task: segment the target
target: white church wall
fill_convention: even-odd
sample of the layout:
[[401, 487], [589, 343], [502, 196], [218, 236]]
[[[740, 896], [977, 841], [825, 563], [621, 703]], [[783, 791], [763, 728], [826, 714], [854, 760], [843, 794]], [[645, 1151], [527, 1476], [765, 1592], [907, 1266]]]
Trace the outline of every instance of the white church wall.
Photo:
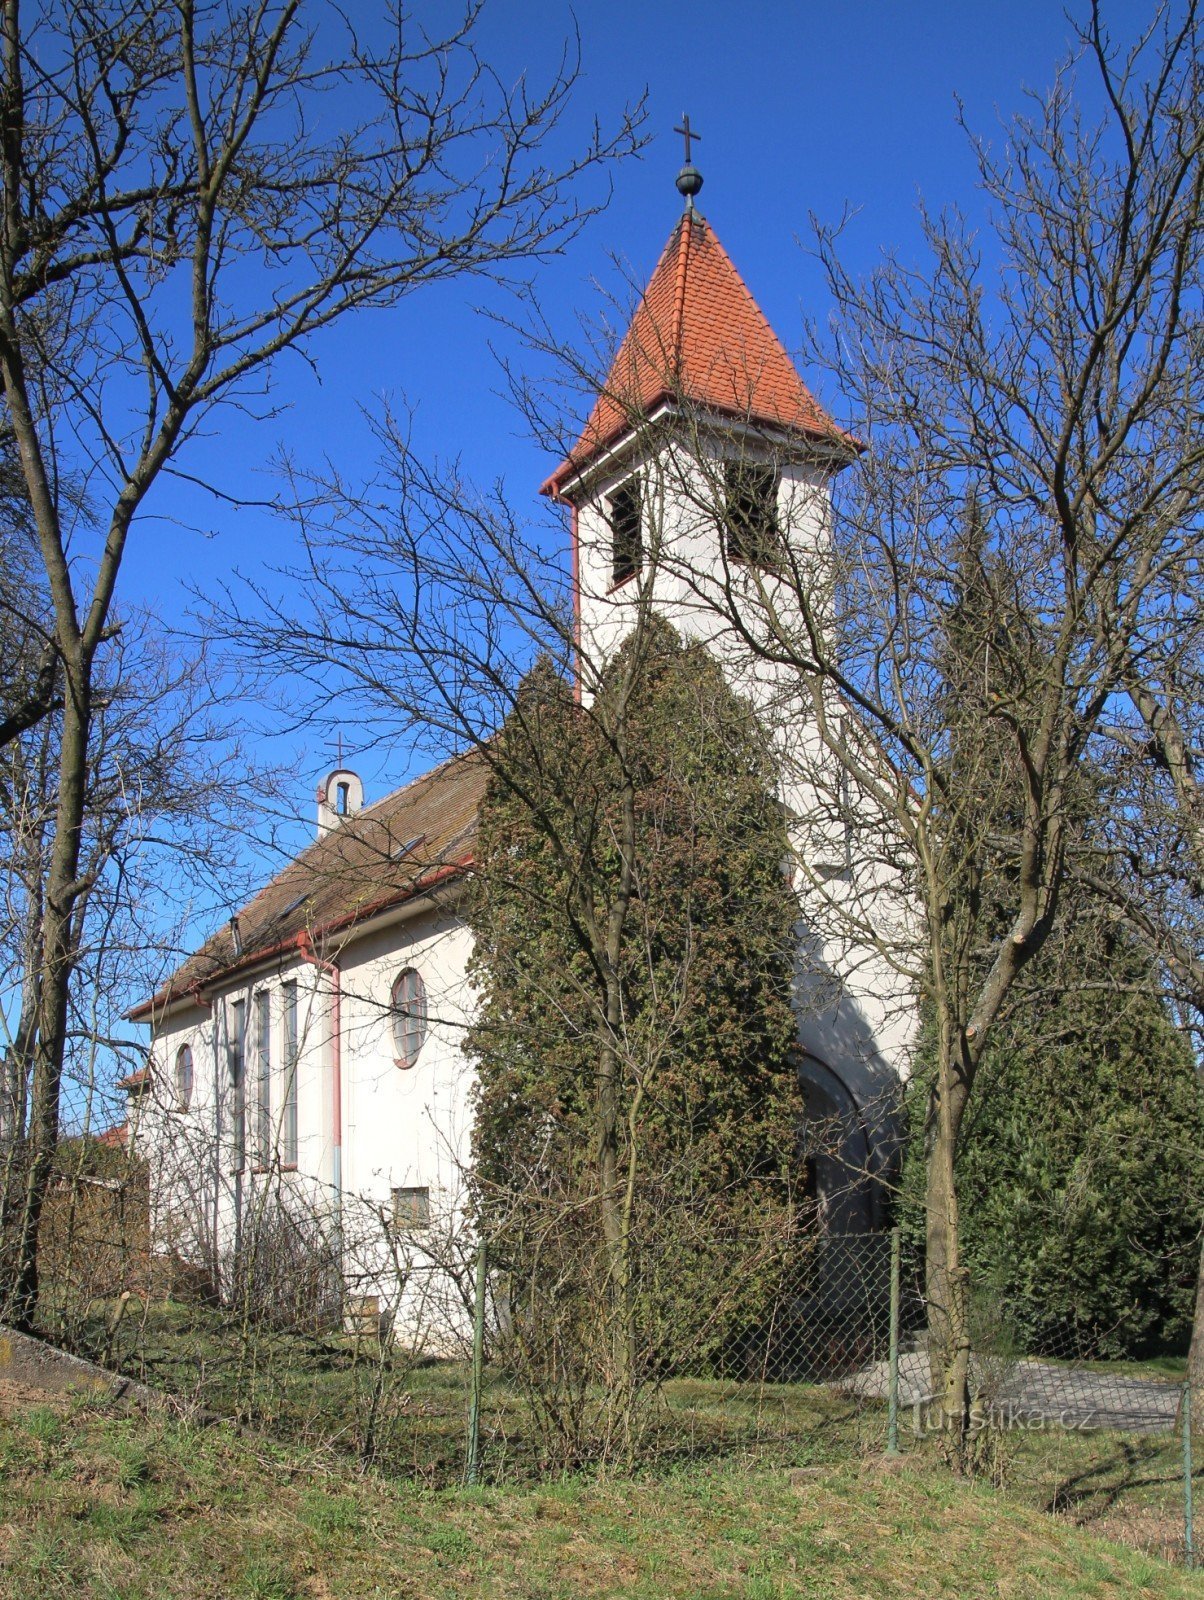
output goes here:
[[[439, 1354], [457, 1346], [469, 1327], [463, 1286], [472, 1247], [466, 1231], [465, 1176], [470, 1155], [472, 1072], [461, 1046], [474, 1004], [467, 977], [472, 937], [450, 903], [410, 921], [363, 936], [343, 955], [344, 1097], [344, 1186], [349, 1212], [366, 1204], [375, 1211], [376, 1228], [364, 1217], [363, 1247], [349, 1264], [353, 1293], [378, 1301], [405, 1342]], [[394, 985], [407, 968], [420, 973], [426, 997], [427, 1033], [411, 1065], [399, 1060], [391, 1002]], [[394, 1194], [403, 1213], [393, 1222]]]
[[[727, 618], [741, 587], [748, 588], [752, 602], [741, 613], [749, 620], [757, 615], [756, 584], [791, 622], [791, 589], [783, 581], [724, 557], [721, 532], [724, 465], [733, 453], [729, 442], [669, 439], [660, 450], [641, 460], [628, 459], [598, 477], [578, 510], [577, 528], [582, 654], [587, 663], [609, 660], [631, 628], [639, 604], [647, 600], [686, 637], [705, 640], [722, 658], [735, 686], [765, 707], [786, 692], [798, 704], [790, 675], [750, 656]], [[779, 472], [777, 507], [780, 526], [800, 562], [814, 561], [817, 587], [828, 580], [831, 508], [828, 469], [814, 462], [777, 459], [755, 441], [742, 448], [739, 460], [748, 465], [762, 458]], [[612, 581], [612, 534], [608, 507], [617, 489], [635, 473], [642, 483], [644, 566], [639, 574], [617, 585]]]
[[[157, 1028], [148, 1064], [149, 1085], [131, 1100], [129, 1119], [132, 1149], [149, 1164], [152, 1239], [157, 1249], [174, 1252], [199, 1264], [208, 1258], [217, 1214], [221, 1169], [214, 1143], [215, 1091], [213, 1028], [209, 1015], [199, 1006], [176, 1011]], [[176, 1086], [176, 1063], [181, 1048], [192, 1051], [193, 1089], [187, 1108], [180, 1104]]]
[[[464, 1227], [464, 1174], [469, 1152], [471, 1071], [460, 1047], [472, 1004], [466, 974], [472, 939], [450, 903], [357, 936], [336, 952], [341, 990], [342, 1238], [348, 1292], [354, 1297], [377, 1296], [403, 1324], [432, 1323], [436, 1301], [449, 1328], [462, 1313], [462, 1294], [447, 1274], [454, 1240]], [[155, 1032], [151, 1089], [140, 1102], [136, 1146], [151, 1164], [155, 1244], [220, 1274], [245, 1230], [268, 1202], [284, 1201], [292, 1213], [331, 1229], [336, 1210], [331, 975], [298, 954], [215, 992], [209, 1005], [181, 1008], [164, 1019]], [[398, 975], [409, 967], [421, 974], [427, 1002], [427, 1033], [411, 1066], [399, 1065], [393, 1033], [392, 992]], [[295, 984], [297, 1020], [297, 1159], [289, 1161], [284, 1090], [288, 1073], [285, 993]], [[260, 1143], [258, 1054], [255, 1021], [261, 1002], [269, 1007], [270, 1150]], [[236, 1094], [231, 1075], [232, 1034], [239, 1004], [248, 1020], [244, 1049], [245, 1128], [241, 1161], [236, 1138]], [[393, 1229], [394, 1190], [423, 1191], [428, 1222]], [[183, 1045], [193, 1052], [194, 1084], [189, 1107], [179, 1107], [174, 1091], [176, 1058]]]
[[[889, 824], [868, 795], [850, 796], [834, 759], [823, 747], [812, 719], [802, 711], [796, 670], [762, 659], [749, 649], [730, 620], [745, 591], [740, 613], [752, 630], [769, 607], [787, 631], [800, 622], [791, 582], [725, 558], [721, 541], [723, 464], [735, 452], [731, 439], [688, 439], [667, 439], [656, 454], [638, 463], [629, 461], [598, 477], [577, 514], [581, 646], [587, 677], [613, 655], [634, 625], [640, 604], [650, 604], [686, 637], [700, 640], [720, 659], [729, 683], [756, 706], [774, 740], [781, 763], [783, 800], [795, 819], [791, 839], [806, 869], [795, 875], [802, 908], [796, 990], [801, 1046], [838, 1072], [868, 1117], [876, 1116], [908, 1074], [915, 1033], [914, 989], [882, 944], [907, 947], [914, 913]], [[822, 462], [785, 458], [752, 437], [739, 446], [740, 461], [764, 460], [779, 471], [778, 522], [797, 569], [814, 566], [812, 601], [823, 618], [831, 582], [831, 468]], [[612, 530], [608, 514], [609, 499], [633, 471], [643, 482], [645, 568], [617, 588], [611, 581]]]
[[[213, 1271], [234, 1251], [242, 1222], [272, 1186], [283, 1183], [308, 1210], [320, 1211], [330, 1179], [330, 1138], [333, 1119], [329, 1103], [327, 1058], [328, 1006], [316, 968], [290, 958], [265, 971], [254, 973], [211, 993], [205, 1002], [175, 1009], [156, 1027], [151, 1059], [151, 1087], [138, 1104], [136, 1148], [151, 1164], [154, 1235], [158, 1249], [173, 1251]], [[286, 1082], [291, 1071], [286, 1046], [285, 985], [295, 985], [297, 1026], [295, 1074], [297, 1135], [295, 1157], [285, 1135]], [[266, 1140], [261, 1136], [259, 1092], [262, 1083], [255, 1025], [260, 1003], [267, 1004], [269, 1060]], [[239, 1005], [244, 1016], [242, 1126], [239, 1136], [239, 1098], [233, 1079], [232, 1038]], [[177, 1090], [177, 1061], [182, 1046], [193, 1051], [193, 1090], [188, 1106], [181, 1106]]]
[[[393, 1187], [424, 1184], [441, 1193], [458, 1193], [468, 1152], [470, 1071], [460, 1046], [472, 1009], [465, 971], [471, 952], [471, 935], [450, 905], [403, 924], [361, 937], [343, 955], [344, 1097], [345, 1185], [351, 1191], [381, 1193]], [[400, 1063], [394, 1038], [391, 998], [394, 981], [409, 967], [421, 975], [427, 1006], [427, 1034], [412, 1066]]]

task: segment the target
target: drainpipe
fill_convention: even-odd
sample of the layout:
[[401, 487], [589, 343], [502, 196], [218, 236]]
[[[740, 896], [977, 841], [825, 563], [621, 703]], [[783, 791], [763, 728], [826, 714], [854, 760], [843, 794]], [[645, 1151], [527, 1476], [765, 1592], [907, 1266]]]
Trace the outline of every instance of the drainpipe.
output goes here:
[[336, 961], [323, 960], [317, 955], [309, 931], [303, 929], [297, 939], [297, 947], [302, 958], [330, 976], [332, 986], [331, 1041], [332, 1111], [332, 1184], [334, 1194], [337, 1244], [341, 1272], [342, 1262], [342, 1126], [341, 971]]
[[581, 651], [582, 635], [581, 612], [579, 522], [579, 509], [575, 500], [571, 506], [571, 531], [574, 663], [573, 678], [574, 700], [580, 705], [582, 696], [582, 674]]

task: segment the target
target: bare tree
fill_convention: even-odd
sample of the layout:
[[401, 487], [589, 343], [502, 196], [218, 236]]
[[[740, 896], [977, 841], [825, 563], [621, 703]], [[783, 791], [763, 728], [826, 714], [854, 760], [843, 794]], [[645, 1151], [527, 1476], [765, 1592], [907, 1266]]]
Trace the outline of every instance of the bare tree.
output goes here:
[[[49, 4], [30, 15], [14, 0], [3, 9], [3, 81], [0, 117], [0, 380], [45, 572], [63, 705], [57, 747], [56, 811], [48, 836], [27, 1180], [16, 1271], [6, 1290], [6, 1315], [27, 1326], [37, 1301], [37, 1227], [58, 1128], [76, 902], [87, 886], [81, 855], [96, 674], [113, 635], [115, 600], [124, 554], [148, 495], [217, 406], [259, 398], [283, 353], [308, 353], [312, 335], [356, 309], [392, 305], [421, 285], [460, 274], [488, 274], [557, 249], [593, 209], [567, 186], [636, 146], [639, 114], [627, 114], [560, 165], [546, 160], [544, 143], [563, 117], [577, 68], [569, 59], [540, 92], [503, 88], [475, 50], [476, 8], [444, 38], [427, 37], [413, 17], [393, 10], [363, 39], [334, 7], [316, 8], [311, 20], [296, 0], [265, 6], [166, 0]], [[64, 493], [71, 474], [84, 487], [83, 503]]]
[[[402, 424], [383, 420], [381, 472], [369, 491], [328, 471], [293, 471], [291, 485], [308, 563], [214, 623], [248, 648], [268, 681], [285, 672], [307, 680], [306, 717], [353, 719], [361, 738], [442, 755], [471, 750], [489, 776], [465, 913], [477, 939], [482, 1009], [467, 1041], [492, 1074], [477, 1100], [473, 1182], [479, 1217], [500, 1265], [513, 1274], [507, 1344], [554, 1446], [572, 1460], [586, 1447], [629, 1455], [665, 1372], [732, 1351], [735, 1327], [756, 1293], [783, 1289], [788, 1262], [815, 1219], [800, 1189], [796, 1028], [789, 1001], [796, 906], [780, 869], [786, 846], [773, 789], [773, 761], [751, 708], [723, 691], [719, 666], [679, 645], [657, 612], [652, 561], [629, 592], [628, 631], [618, 654], [579, 638], [557, 519], [519, 514], [500, 492], [481, 494], [454, 468], [425, 465], [408, 450]], [[687, 753], [657, 718], [654, 684], [666, 679], [693, 695]], [[732, 773], [756, 749], [765, 765], [761, 854], [750, 845], [753, 772]], [[562, 1087], [510, 1094], [505, 1063], [520, 1058]], [[741, 1130], [725, 1137], [730, 1161], [713, 1147], [717, 1100]], [[713, 1060], [728, 1063], [727, 1088], [714, 1095]], [[679, 758], [655, 781], [657, 755], [669, 749]], [[743, 865], [722, 899], [723, 862]], [[650, 511], [645, 538], [655, 549], [662, 524]], [[702, 1036], [713, 1042], [707, 1061], [692, 1059]], [[562, 1107], [544, 1127], [545, 1097]], [[726, 827], [730, 850], [708, 849]], [[743, 999], [744, 1027], [729, 1027]], [[531, 936], [512, 937], [516, 916]]]
[[[1099, 836], [1096, 856], [1076, 865], [1089, 891], [1124, 919], [1159, 962], [1167, 993], [1198, 1050], [1204, 1026], [1204, 788], [1200, 768], [1204, 743], [1204, 630], [1198, 599], [1201, 573], [1198, 550], [1188, 549], [1185, 559], [1161, 569], [1151, 604], [1145, 608], [1138, 625], [1124, 640], [1120, 694], [1102, 740], [1110, 783], [1108, 820]], [[1204, 1218], [1200, 1218], [1201, 1246], [1189, 1371], [1199, 1415], [1204, 1420]]]
[[[839, 232], [819, 233], [837, 311], [835, 338], [810, 350], [852, 410], [858, 437], [772, 426], [754, 403], [756, 370], [720, 417], [698, 406], [667, 348], [638, 351], [630, 363], [660, 370], [669, 405], [650, 442], [660, 477], [647, 494], [693, 505], [696, 524], [680, 538], [652, 536], [638, 590], [641, 601], [671, 587], [727, 661], [743, 660], [786, 765], [808, 919], [823, 940], [874, 958], [924, 1004], [936, 1044], [926, 1128], [926, 1219], [931, 1358], [948, 1425], [960, 1440], [970, 1420], [970, 1289], [959, 1233], [957, 1153], [980, 1061], [1018, 983], [1058, 926], [1071, 870], [1098, 861], [1099, 833], [1086, 825], [1099, 797], [1089, 775], [1132, 677], [1133, 643], [1163, 610], [1168, 584], [1188, 596], [1198, 557], [1204, 437], [1198, 387], [1199, 295], [1204, 268], [1204, 129], [1198, 7], [1165, 7], [1132, 50], [1118, 50], [1093, 7], [1080, 31], [1078, 60], [1010, 131], [1003, 155], [977, 145], [981, 187], [992, 207], [989, 253], [957, 214], [924, 217], [930, 265], [913, 271], [891, 261], [863, 284], [841, 269]], [[507, 507], [475, 498], [453, 474], [425, 480], [403, 449], [403, 505], [423, 525], [396, 532], [359, 500], [361, 552], [408, 565], [410, 584], [349, 587], [337, 544], [316, 554], [312, 571], [327, 597], [352, 594], [337, 628], [273, 632], [280, 660], [311, 668], [354, 637], [379, 664], [404, 636], [425, 687], [379, 689], [378, 671], [350, 673], [368, 716], [385, 704], [410, 727], [490, 731], [514, 683], [503, 648], [525, 629], [575, 653], [586, 697], [599, 657], [577, 635], [561, 590], [554, 606], [532, 576], [549, 570], [549, 546], [529, 542]], [[476, 602], [448, 601], [429, 561], [430, 537], [449, 516], [467, 532], [455, 570], [474, 574]], [[1074, 71], [1088, 72], [1106, 107], [1097, 128], [1083, 122]], [[465, 673], [462, 641], [480, 627], [490, 671]], [[531, 394], [523, 397], [540, 436], [571, 444]], [[695, 561], [703, 526], [721, 554], [718, 570]], [[629, 392], [607, 396], [634, 426], [647, 420]], [[580, 377], [582, 356], [538, 331]], [[812, 503], [808, 517], [782, 516], [786, 495]], [[825, 499], [837, 469], [844, 472], [830, 519]], [[806, 523], [814, 536], [794, 542], [781, 529]], [[830, 838], [847, 840], [851, 857], [833, 861]]]
[[[163, 965], [177, 954], [190, 906], [220, 872], [236, 894], [240, 883], [229, 863], [230, 836], [272, 803], [273, 790], [266, 770], [242, 759], [229, 715], [216, 716], [205, 657], [183, 659], [149, 619], [136, 619], [114, 642], [96, 676], [85, 778], [86, 809], [80, 836], [80, 887], [73, 900], [70, 945], [72, 966], [63, 1042], [60, 1117], [73, 1132], [97, 1133], [123, 1114], [121, 1099], [106, 1088], [116, 1061], [128, 1071], [141, 1066], [143, 1052], [122, 1024], [122, 1009], [160, 978]], [[47, 861], [55, 815], [60, 712], [52, 711], [0, 752], [0, 1011], [3, 1018], [3, 1099], [0, 1106], [0, 1252], [5, 1274], [13, 1273], [31, 1150], [30, 1106], [45, 959], [43, 947]], [[165, 900], [173, 903], [179, 922], [164, 914]]]
[[[814, 917], [907, 970], [931, 1017], [937, 1064], [927, 1113], [927, 1262], [933, 1360], [950, 1426], [964, 1431], [969, 1401], [968, 1281], [959, 1241], [956, 1151], [982, 1053], [1015, 984], [1057, 925], [1069, 868], [1083, 849], [1083, 777], [1120, 692], [1137, 694], [1132, 647], [1172, 589], [1186, 597], [1197, 568], [1204, 489], [1204, 417], [1199, 392], [1200, 290], [1204, 273], [1204, 129], [1198, 6], [1165, 6], [1131, 50], [1115, 47], [1095, 5], [1080, 29], [1078, 59], [1009, 131], [1002, 154], [977, 144], [980, 185], [991, 206], [989, 231], [977, 237], [958, 214], [924, 215], [929, 266], [911, 269], [890, 260], [865, 283], [841, 268], [839, 230], [818, 233], [836, 309], [833, 339], [810, 350], [850, 409], [864, 450], [857, 468], [842, 477], [828, 547], [801, 550], [782, 540], [754, 554], [729, 540], [721, 581], [700, 583], [670, 549], [663, 557], [747, 652], [786, 685], [780, 705], [814, 733], [792, 742], [798, 784], [832, 817], [863, 833], [883, 872], [908, 887], [918, 916], [882, 919], [879, 900], [811, 871]], [[707, 444], [707, 418], [695, 417], [689, 458], [705, 462], [698, 507], [721, 505], [723, 464]], [[750, 417], [748, 455], [778, 472], [801, 451]], [[1098, 126], [1087, 126], [1077, 100], [1075, 71], [1088, 72], [1106, 107]], [[973, 592], [975, 630], [951, 672], [950, 623]], [[974, 552], [965, 547], [970, 507], [981, 528]]]

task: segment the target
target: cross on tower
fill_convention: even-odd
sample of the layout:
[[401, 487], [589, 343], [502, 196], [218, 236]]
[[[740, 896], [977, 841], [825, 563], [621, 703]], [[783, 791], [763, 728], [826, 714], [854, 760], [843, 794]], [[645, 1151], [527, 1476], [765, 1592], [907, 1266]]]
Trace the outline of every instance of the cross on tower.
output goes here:
[[701, 189], [703, 181], [701, 175], [691, 162], [691, 142], [700, 139], [700, 135], [691, 128], [688, 114], [683, 114], [682, 125], [673, 130], [683, 136], [685, 148], [685, 163], [676, 179], [676, 186], [685, 199], [687, 211], [693, 211], [694, 199]]
[[702, 136], [691, 129], [688, 113], [683, 113], [683, 126], [677, 127], [672, 131], [683, 135], [685, 152], [685, 163], [688, 167], [691, 163], [691, 140], [700, 140]]

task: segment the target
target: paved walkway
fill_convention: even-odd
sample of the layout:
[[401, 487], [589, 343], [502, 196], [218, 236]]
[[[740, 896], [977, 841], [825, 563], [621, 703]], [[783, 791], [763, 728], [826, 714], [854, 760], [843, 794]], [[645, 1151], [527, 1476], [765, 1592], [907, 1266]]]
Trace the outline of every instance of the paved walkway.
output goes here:
[[[1017, 1426], [1059, 1426], [1082, 1429], [1103, 1428], [1134, 1432], [1168, 1432], [1175, 1429], [1182, 1389], [1178, 1383], [1112, 1372], [1100, 1367], [1078, 1368], [1030, 1359], [997, 1365], [975, 1363], [975, 1384], [997, 1420]], [[908, 1410], [931, 1399], [927, 1354], [922, 1352], [904, 1352], [900, 1358], [900, 1406]], [[886, 1399], [889, 1365], [882, 1361], [842, 1382], [841, 1387], [868, 1398]]]

